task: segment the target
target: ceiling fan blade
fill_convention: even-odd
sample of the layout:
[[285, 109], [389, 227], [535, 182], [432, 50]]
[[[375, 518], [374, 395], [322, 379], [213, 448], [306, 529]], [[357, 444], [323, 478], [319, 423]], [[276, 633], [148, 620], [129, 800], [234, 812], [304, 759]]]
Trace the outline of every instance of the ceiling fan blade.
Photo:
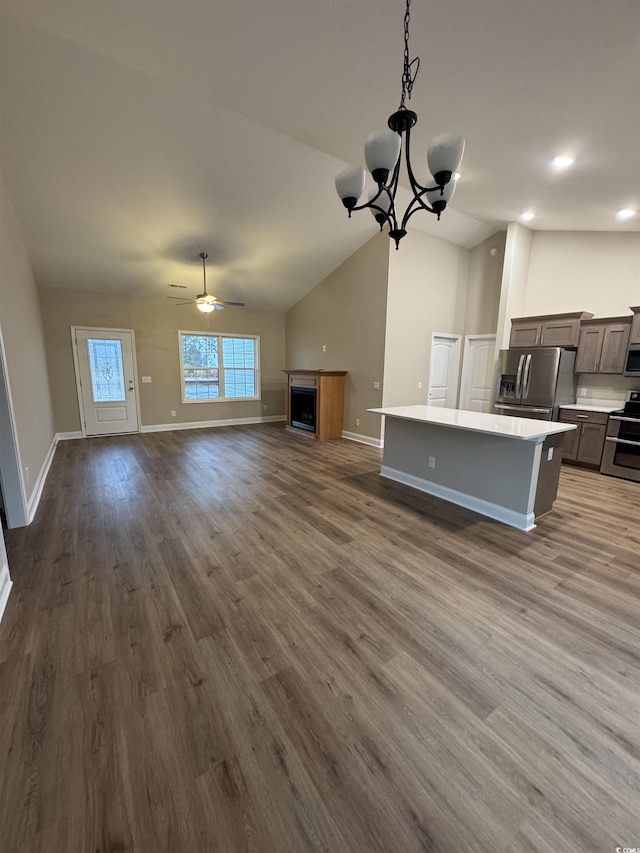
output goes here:
[[239, 302], [229, 301], [217, 300], [218, 303], [224, 306], [243, 307], [245, 307], [245, 303]]
[[189, 300], [184, 297], [171, 296], [167, 296], [165, 297], [174, 300], [179, 300], [184, 303], [191, 303], [195, 300]]
[[214, 309], [217, 310], [223, 310], [225, 306], [221, 303], [220, 302], [216, 302], [215, 304], [214, 302]]

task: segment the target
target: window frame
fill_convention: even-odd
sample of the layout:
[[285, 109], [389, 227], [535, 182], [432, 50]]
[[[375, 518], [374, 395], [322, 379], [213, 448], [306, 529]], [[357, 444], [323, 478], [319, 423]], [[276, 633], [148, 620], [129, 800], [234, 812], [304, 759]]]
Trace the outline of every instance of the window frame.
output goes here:
[[[208, 404], [222, 402], [245, 402], [261, 400], [260, 340], [260, 335], [182, 330], [178, 330], [178, 344], [179, 354], [181, 395], [183, 404]], [[185, 390], [185, 368], [183, 358], [183, 336], [209, 337], [218, 339], [219, 364], [217, 369], [219, 377], [219, 388], [221, 392], [226, 392], [225, 371], [243, 368], [227, 368], [221, 363], [223, 359], [223, 352], [222, 339], [250, 339], [254, 341], [254, 368], [244, 368], [253, 370], [255, 375], [255, 384], [256, 396], [231, 397], [222, 395], [215, 398], [186, 399]]]

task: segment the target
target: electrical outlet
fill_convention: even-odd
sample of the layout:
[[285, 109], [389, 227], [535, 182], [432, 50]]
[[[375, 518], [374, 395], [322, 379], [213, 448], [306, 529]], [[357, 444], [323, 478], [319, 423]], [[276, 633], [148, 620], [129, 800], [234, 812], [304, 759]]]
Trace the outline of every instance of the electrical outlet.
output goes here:
[[429, 456], [428, 459], [428, 467], [432, 469], [436, 468], [436, 458], [433, 456]]
[[322, 352], [326, 352], [326, 345], [322, 345]]
[[423, 385], [422, 381], [418, 381], [417, 385], [418, 389], [418, 390], [422, 390]]
[[581, 387], [579, 390], [579, 396], [583, 397], [587, 397], [588, 395], [588, 389], [585, 387]]
[[265, 404], [263, 406], [263, 411], [267, 412], [268, 410], [268, 406], [269, 405]]
[[380, 382], [378, 381], [374, 381], [373, 384], [373, 390], [380, 390]]
[[357, 419], [356, 417], [355, 422], [356, 427], [359, 427], [360, 423], [360, 421], [358, 417]]
[[555, 448], [551, 447], [549, 449], [548, 447], [547, 457], [547, 461], [551, 461], [553, 458], [553, 453], [554, 449]]
[[171, 415], [172, 417], [176, 417], [176, 410], [171, 410]]

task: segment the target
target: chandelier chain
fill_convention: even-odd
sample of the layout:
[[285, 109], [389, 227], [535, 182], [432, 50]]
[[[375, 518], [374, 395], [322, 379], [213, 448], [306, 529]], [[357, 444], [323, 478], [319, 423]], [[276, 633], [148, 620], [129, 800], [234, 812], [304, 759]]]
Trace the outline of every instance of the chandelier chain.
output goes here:
[[411, 98], [412, 89], [420, 67], [420, 58], [416, 57], [410, 61], [409, 56], [409, 34], [410, 10], [411, 0], [407, 0], [404, 21], [404, 60], [402, 80], [402, 93], [400, 109], [405, 109], [405, 98]]

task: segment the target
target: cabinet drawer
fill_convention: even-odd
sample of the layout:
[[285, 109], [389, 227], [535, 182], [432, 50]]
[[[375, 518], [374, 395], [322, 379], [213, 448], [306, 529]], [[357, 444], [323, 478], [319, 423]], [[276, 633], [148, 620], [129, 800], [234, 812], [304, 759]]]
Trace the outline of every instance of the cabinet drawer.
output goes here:
[[604, 412], [597, 412], [581, 410], [565, 409], [560, 408], [559, 421], [570, 423], [586, 423], [606, 425], [608, 421], [608, 414]]

